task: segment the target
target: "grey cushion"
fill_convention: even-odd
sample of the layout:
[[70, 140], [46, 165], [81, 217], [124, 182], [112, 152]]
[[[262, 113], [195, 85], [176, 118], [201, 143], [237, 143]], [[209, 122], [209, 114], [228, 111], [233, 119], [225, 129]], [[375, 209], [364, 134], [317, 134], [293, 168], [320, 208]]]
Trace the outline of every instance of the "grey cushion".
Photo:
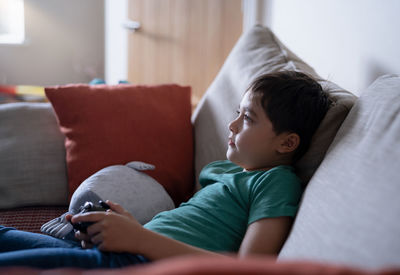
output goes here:
[[72, 196], [68, 212], [46, 223], [42, 225], [41, 230], [42, 232], [58, 238], [70, 238], [70, 233], [73, 229], [72, 225], [65, 219], [67, 213], [73, 214], [77, 214], [82, 206], [88, 201], [97, 204], [100, 200], [104, 201], [109, 200], [118, 203], [134, 216], [139, 223], [144, 224], [151, 220], [156, 214], [162, 211], [170, 210], [174, 208], [174, 203], [162, 185], [154, 179], [141, 171], [148, 170], [153, 170], [156, 166], [138, 161], [132, 161], [125, 165], [115, 165], [109, 166], [100, 170], [82, 182]]
[[372, 268], [386, 267], [392, 265], [400, 266], [400, 199], [400, 161], [400, 76], [385, 76], [375, 81], [367, 90], [363, 92], [346, 119], [330, 147], [324, 160], [307, 187], [292, 231], [279, 256], [279, 260], [290, 259], [309, 259]]
[[64, 144], [64, 137], [59, 130], [53, 109], [49, 103], [11, 103], [0, 105], [0, 208], [7, 208], [32, 205], [58, 205], [67, 204], [67, 179]]
[[92, 175], [84, 181], [81, 184], [74, 193], [70, 201], [69, 212], [76, 214], [81, 205], [88, 201], [96, 202], [100, 199], [104, 201], [109, 200], [118, 203], [134, 216], [139, 223], [144, 224], [151, 220], [153, 216], [162, 211], [170, 210], [174, 208], [174, 204], [171, 198], [165, 190], [164, 187], [153, 178], [142, 171], [155, 169], [155, 166], [139, 161], [133, 161], [123, 165], [114, 165], [104, 168]]
[[[195, 171], [197, 180], [202, 167], [213, 160], [226, 159], [227, 141], [229, 133], [228, 124], [236, 115], [235, 111], [239, 104], [243, 94], [252, 80], [261, 74], [283, 70], [297, 70], [318, 77], [314, 70], [282, 44], [268, 28], [257, 25], [242, 35], [229, 55], [217, 76], [206, 92], [192, 116], [192, 121], [195, 127]], [[320, 82], [330, 94], [336, 103], [329, 111], [313, 139], [309, 152], [296, 164], [297, 173], [305, 183], [309, 180], [322, 160], [327, 149], [356, 98], [355, 96], [332, 83], [325, 81]]]

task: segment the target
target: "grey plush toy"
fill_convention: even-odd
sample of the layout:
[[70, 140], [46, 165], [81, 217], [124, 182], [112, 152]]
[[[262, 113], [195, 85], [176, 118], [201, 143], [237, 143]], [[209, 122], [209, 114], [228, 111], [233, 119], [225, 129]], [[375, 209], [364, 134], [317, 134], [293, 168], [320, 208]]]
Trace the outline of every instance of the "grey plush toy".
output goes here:
[[74, 193], [71, 199], [68, 212], [42, 225], [41, 230], [42, 232], [58, 238], [66, 238], [73, 230], [73, 226], [64, 218], [68, 214], [77, 214], [81, 205], [88, 201], [98, 204], [99, 200], [109, 200], [118, 203], [133, 215], [137, 219], [139, 223], [144, 224], [150, 220], [156, 214], [162, 211], [170, 210], [174, 208], [174, 203], [161, 184], [151, 177], [140, 171], [147, 170], [153, 170], [156, 166], [138, 161], [134, 161], [124, 165], [115, 165], [107, 167], [97, 172], [81, 183]]

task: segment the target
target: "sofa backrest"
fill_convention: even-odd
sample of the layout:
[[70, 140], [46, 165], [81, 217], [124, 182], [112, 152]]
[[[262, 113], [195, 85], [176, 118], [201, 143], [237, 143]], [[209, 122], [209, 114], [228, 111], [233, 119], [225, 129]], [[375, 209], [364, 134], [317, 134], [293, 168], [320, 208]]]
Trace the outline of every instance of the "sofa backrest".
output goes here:
[[378, 79], [361, 95], [339, 130], [322, 163], [309, 183], [303, 196], [300, 209], [289, 237], [279, 255], [279, 260], [298, 259], [308, 259], [371, 268], [387, 267], [392, 265], [400, 266], [400, 202], [399, 198], [400, 186], [400, 76], [386, 76]]

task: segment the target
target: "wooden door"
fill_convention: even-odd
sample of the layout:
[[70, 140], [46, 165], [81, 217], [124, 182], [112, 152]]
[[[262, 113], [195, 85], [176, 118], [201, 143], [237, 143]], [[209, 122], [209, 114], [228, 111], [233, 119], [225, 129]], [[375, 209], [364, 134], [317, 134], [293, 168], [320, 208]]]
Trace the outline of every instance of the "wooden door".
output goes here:
[[128, 15], [130, 20], [141, 22], [140, 30], [129, 34], [128, 45], [128, 81], [137, 84], [150, 84], [173, 83], [192, 86], [192, 106], [196, 105], [218, 72], [232, 48], [242, 32], [242, 17], [241, 0], [129, 0], [128, 5], [129, 10]]

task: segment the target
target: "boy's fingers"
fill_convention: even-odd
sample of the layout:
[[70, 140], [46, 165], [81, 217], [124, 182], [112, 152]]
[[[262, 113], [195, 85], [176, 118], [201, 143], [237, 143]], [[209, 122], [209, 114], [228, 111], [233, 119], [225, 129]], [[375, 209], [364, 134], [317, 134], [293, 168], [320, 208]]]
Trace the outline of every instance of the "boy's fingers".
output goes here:
[[107, 200], [106, 203], [110, 206], [111, 210], [112, 210], [120, 214], [122, 214], [126, 211], [125, 210], [120, 204], [112, 202], [113, 201]]
[[101, 243], [103, 240], [103, 238], [101, 234], [98, 234], [94, 235], [91, 239], [91, 243], [96, 244], [96, 245]]
[[94, 246], [91, 242], [83, 240], [82, 239], [81, 244], [82, 248], [87, 249], [89, 249], [93, 247]]
[[75, 215], [71, 218], [71, 222], [73, 223], [84, 222], [82, 221], [89, 222], [96, 222], [102, 220], [106, 214], [105, 212], [89, 212], [87, 213], [79, 214]]
[[65, 219], [69, 222], [70, 222], [73, 215], [71, 214], [67, 214], [65, 217]]
[[98, 234], [100, 232], [101, 232], [102, 227], [100, 223], [95, 223], [87, 227], [87, 235], [92, 236]]
[[90, 236], [79, 231], [77, 231], [76, 233], [75, 231], [75, 236], [78, 240], [85, 241], [90, 241]]

